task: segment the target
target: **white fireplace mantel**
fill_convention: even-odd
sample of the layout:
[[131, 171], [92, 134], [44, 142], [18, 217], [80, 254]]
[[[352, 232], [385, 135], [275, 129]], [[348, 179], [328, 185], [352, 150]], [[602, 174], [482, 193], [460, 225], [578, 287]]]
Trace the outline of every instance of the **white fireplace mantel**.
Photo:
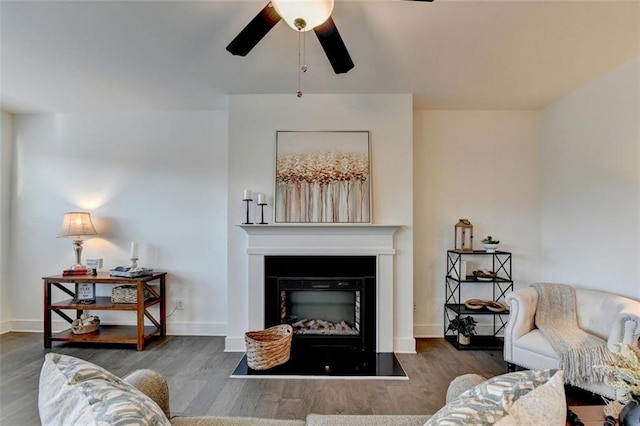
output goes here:
[[395, 254], [393, 235], [401, 226], [396, 225], [346, 224], [277, 224], [273, 225], [238, 225], [249, 234], [249, 242], [247, 254], [284, 255], [353, 255], [354, 250], [360, 255]]
[[394, 352], [394, 258], [395, 252], [394, 235], [401, 225], [368, 224], [270, 224], [268, 225], [239, 225], [248, 235], [247, 247], [248, 263], [248, 325], [250, 330], [264, 329], [264, 256], [376, 256], [377, 262], [376, 297], [377, 301], [376, 352]]

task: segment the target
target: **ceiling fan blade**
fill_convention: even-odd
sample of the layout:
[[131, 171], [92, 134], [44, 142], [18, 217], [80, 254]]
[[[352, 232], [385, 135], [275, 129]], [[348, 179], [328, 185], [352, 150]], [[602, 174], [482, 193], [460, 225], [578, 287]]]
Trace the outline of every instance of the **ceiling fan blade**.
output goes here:
[[314, 31], [330, 62], [336, 74], [345, 73], [353, 68], [354, 64], [331, 16], [324, 23], [315, 27]]
[[234, 55], [246, 56], [271, 29], [281, 20], [281, 16], [277, 12], [270, 1], [230, 43], [225, 49]]

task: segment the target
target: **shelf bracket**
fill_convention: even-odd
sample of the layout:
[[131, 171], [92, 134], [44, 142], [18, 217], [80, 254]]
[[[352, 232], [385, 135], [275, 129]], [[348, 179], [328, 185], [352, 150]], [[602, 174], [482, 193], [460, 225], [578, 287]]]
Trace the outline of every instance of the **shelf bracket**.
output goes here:
[[62, 285], [63, 284], [53, 282], [52, 284], [57, 288], [64, 292], [73, 298], [75, 298], [75, 293]]
[[158, 330], [162, 329], [160, 324], [150, 313], [146, 308], [144, 311], [144, 315], [155, 325]]
[[52, 309], [53, 313], [54, 312], [64, 319], [70, 324], [74, 321], [70, 317], [60, 310], [56, 309]]

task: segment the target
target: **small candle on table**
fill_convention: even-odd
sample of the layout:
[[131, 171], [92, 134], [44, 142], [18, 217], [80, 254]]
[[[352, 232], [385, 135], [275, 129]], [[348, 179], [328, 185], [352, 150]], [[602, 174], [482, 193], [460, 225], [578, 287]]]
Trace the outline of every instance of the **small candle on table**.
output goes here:
[[135, 259], [133, 258], [138, 258], [138, 244], [137, 242], [133, 242], [131, 243], [130, 258]]
[[252, 194], [251, 190], [245, 189], [243, 193], [243, 200], [248, 200], [252, 199]]
[[260, 205], [265, 205], [267, 204], [265, 195], [261, 193], [259, 193], [258, 196], [258, 202], [256, 202]]

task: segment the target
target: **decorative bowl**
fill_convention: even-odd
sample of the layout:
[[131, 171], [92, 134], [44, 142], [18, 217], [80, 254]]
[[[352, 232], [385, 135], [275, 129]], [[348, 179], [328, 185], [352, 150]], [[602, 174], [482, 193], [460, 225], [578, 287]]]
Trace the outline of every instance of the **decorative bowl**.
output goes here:
[[496, 250], [498, 246], [498, 244], [491, 244], [483, 243], [483, 245], [487, 253], [494, 253]]
[[488, 281], [493, 280], [497, 277], [497, 273], [491, 271], [483, 270], [475, 270], [477, 271], [473, 271], [473, 274], [477, 280], [486, 280]]

